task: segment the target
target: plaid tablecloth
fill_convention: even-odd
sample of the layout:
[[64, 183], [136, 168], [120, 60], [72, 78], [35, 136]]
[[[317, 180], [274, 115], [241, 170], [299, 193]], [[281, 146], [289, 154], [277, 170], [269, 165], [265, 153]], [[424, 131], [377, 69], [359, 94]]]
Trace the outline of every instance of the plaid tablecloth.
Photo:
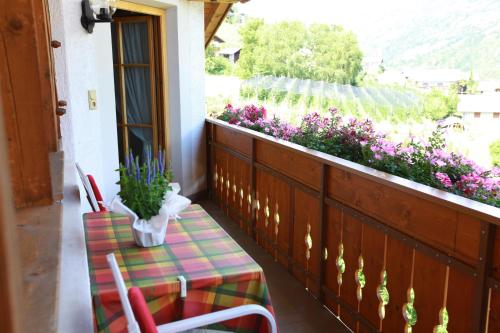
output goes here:
[[[181, 220], [169, 222], [165, 245], [151, 248], [140, 248], [135, 245], [130, 228], [130, 222], [127, 217], [113, 213], [88, 213], [83, 216], [96, 329], [100, 332], [126, 332], [126, 321], [112, 275], [106, 260], [106, 254], [114, 252], [127, 286], [138, 286], [144, 294], [157, 325], [177, 320], [245, 304], [261, 304], [273, 313], [270, 297], [262, 268], [198, 205], [193, 205], [180, 214]], [[263, 319], [256, 316], [250, 316], [226, 322], [221, 325], [214, 325], [209, 328], [241, 332], [267, 332], [267, 325]], [[177, 275], [182, 275], [187, 279], [188, 292], [186, 298], [180, 299], [180, 284], [177, 279]]]

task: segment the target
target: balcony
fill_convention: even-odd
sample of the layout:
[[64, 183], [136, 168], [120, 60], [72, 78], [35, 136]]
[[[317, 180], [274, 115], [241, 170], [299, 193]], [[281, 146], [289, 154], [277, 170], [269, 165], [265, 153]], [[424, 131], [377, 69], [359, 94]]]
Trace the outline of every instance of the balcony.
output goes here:
[[366, 167], [215, 120], [209, 118], [206, 123], [208, 155], [209, 196], [222, 212], [274, 259], [275, 263], [286, 269], [307, 291], [355, 332], [397, 332], [412, 329], [423, 332], [495, 332], [500, 330], [500, 274], [499, 235], [496, 226], [500, 224], [500, 210]]

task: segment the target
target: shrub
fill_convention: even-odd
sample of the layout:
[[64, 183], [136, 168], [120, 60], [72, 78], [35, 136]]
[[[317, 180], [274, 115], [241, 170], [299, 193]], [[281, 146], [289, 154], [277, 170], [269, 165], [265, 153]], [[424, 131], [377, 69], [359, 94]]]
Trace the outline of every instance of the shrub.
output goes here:
[[217, 75], [227, 75], [231, 74], [233, 68], [233, 64], [227, 59], [221, 56], [212, 56], [214, 57], [210, 57], [206, 58], [206, 72], [210, 74]]
[[495, 166], [500, 167], [500, 140], [498, 140], [494, 142], [489, 146], [492, 163]]
[[287, 91], [283, 91], [275, 90], [272, 92], [273, 100], [274, 98], [274, 103], [279, 104], [285, 99], [288, 93]]
[[270, 93], [270, 90], [264, 88], [260, 88], [257, 93], [257, 97], [259, 101], [267, 101], [269, 97]]
[[500, 168], [485, 170], [472, 161], [459, 154], [448, 152], [446, 143], [443, 137], [443, 128], [438, 126], [426, 142], [412, 138], [407, 144], [390, 142], [385, 135], [375, 131], [371, 120], [366, 120], [361, 122], [355, 119], [344, 120], [336, 108], [331, 108], [329, 116], [324, 117], [316, 113], [305, 115], [302, 120], [300, 127], [293, 127], [276, 117], [271, 120], [266, 119], [266, 110], [252, 105], [239, 109], [228, 105], [219, 119], [264, 133], [361, 164], [443, 190], [492, 205], [500, 207]]

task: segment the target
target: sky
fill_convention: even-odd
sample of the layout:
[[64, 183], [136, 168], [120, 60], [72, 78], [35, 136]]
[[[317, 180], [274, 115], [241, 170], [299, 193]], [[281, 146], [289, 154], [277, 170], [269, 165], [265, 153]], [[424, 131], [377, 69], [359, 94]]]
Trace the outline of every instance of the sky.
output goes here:
[[244, 4], [239, 5], [240, 12], [248, 14], [250, 16], [263, 18], [269, 22], [273, 22], [287, 20], [298, 20], [308, 24], [317, 22], [318, 23], [340, 24], [349, 29], [355, 31], [368, 29], [382, 19], [387, 8], [391, 8], [391, 13], [400, 12], [402, 18], [413, 11], [418, 8], [419, 0], [378, 0], [376, 1], [370, 0], [262, 0], [252, 0]]

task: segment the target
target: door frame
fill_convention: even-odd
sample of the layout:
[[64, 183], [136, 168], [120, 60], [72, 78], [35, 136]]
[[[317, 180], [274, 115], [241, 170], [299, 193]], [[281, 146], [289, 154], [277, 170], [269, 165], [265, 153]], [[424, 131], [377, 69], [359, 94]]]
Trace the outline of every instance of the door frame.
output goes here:
[[157, 78], [158, 84], [162, 86], [161, 92], [163, 99], [162, 105], [158, 107], [158, 115], [160, 116], [159, 129], [160, 127], [164, 133], [158, 133], [159, 135], [158, 139], [163, 145], [166, 152], [167, 161], [172, 158], [171, 153], [169, 123], [170, 125], [169, 94], [169, 89], [167, 51], [167, 33], [166, 8], [153, 7], [128, 1], [117, 0], [116, 4], [116, 8], [146, 15], [156, 16], [160, 23], [160, 34], [159, 38], [160, 48], [160, 64], [161, 72]]

